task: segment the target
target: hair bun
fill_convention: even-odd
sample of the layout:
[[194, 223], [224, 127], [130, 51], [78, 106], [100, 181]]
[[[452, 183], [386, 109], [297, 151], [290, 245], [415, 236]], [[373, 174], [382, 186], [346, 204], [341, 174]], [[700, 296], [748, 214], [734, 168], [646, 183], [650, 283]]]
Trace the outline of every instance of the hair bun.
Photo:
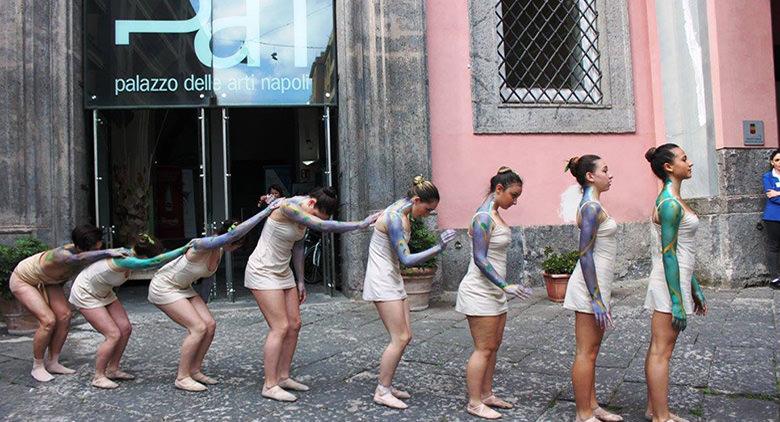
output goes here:
[[331, 186], [327, 186], [322, 188], [322, 192], [326, 195], [332, 198], [336, 198], [337, 196], [337, 194], [335, 188]]
[[650, 147], [645, 154], [645, 157], [648, 162], [652, 162], [656, 154], [656, 147]]
[[422, 175], [418, 175], [413, 178], [413, 184], [414, 186], [418, 186], [423, 184], [427, 181], [425, 179]]
[[513, 171], [510, 167], [506, 166], [502, 166], [498, 169], [497, 174], [503, 174], [513, 172]]
[[575, 156], [570, 158], [568, 164], [570, 169], [574, 169], [578, 164], [580, 160], [580, 156]]

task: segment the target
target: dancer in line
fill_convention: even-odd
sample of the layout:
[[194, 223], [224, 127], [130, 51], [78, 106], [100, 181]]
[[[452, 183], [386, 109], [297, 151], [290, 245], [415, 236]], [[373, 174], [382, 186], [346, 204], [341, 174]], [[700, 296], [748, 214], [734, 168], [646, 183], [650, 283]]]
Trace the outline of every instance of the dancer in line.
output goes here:
[[663, 181], [664, 185], [656, 200], [653, 220], [656, 225], [656, 236], [659, 246], [653, 250], [653, 263], [648, 285], [645, 308], [653, 312], [651, 324], [651, 339], [645, 362], [645, 371], [648, 389], [648, 402], [646, 418], [655, 422], [686, 421], [670, 412], [668, 405], [669, 377], [669, 363], [679, 333], [686, 328], [687, 316], [693, 313], [705, 316], [707, 308], [703, 292], [693, 272], [695, 261], [695, 235], [700, 220], [680, 197], [681, 181], [691, 178], [693, 165], [684, 150], [673, 144], [665, 144], [655, 148], [649, 148], [645, 158], [650, 162], [653, 173]]
[[453, 230], [446, 230], [440, 234], [439, 243], [427, 250], [412, 254], [408, 245], [410, 234], [410, 220], [427, 216], [437, 207], [440, 199], [438, 190], [433, 183], [417, 175], [405, 197], [397, 201], [385, 209], [374, 228], [370, 243], [368, 260], [363, 290], [363, 299], [374, 303], [391, 339], [381, 358], [378, 384], [375, 390], [373, 399], [376, 403], [403, 410], [408, 406], [400, 399], [409, 399], [409, 393], [392, 387], [392, 381], [398, 364], [411, 338], [410, 310], [400, 271], [399, 262], [405, 266], [411, 266], [425, 261], [443, 251], [447, 244], [454, 239], [455, 234]]
[[[294, 401], [298, 398], [287, 390], [306, 391], [310, 388], [290, 377], [290, 368], [297, 344], [301, 324], [300, 313], [300, 304], [306, 300], [306, 291], [304, 281], [304, 239], [306, 228], [323, 232], [342, 233], [367, 227], [375, 221], [379, 214], [372, 215], [361, 221], [353, 222], [341, 222], [328, 219], [338, 210], [338, 200], [333, 188], [317, 188], [308, 195], [283, 199], [278, 209], [274, 210], [266, 221], [259, 241], [248, 261], [245, 273], [245, 287], [250, 289], [270, 329], [264, 345], [264, 380], [261, 395], [270, 399], [282, 401]], [[291, 259], [294, 273], [290, 268]]]
[[71, 289], [69, 301], [76, 306], [88, 322], [106, 338], [98, 348], [96, 355], [95, 374], [91, 384], [97, 388], [111, 389], [119, 387], [113, 380], [133, 380], [134, 376], [120, 370], [120, 361], [130, 336], [132, 328], [124, 308], [112, 289], [121, 285], [129, 278], [132, 271], [156, 268], [181, 255], [189, 248], [189, 244], [174, 250], [160, 254], [162, 248], [158, 240], [146, 234], [138, 236], [132, 249], [133, 257], [105, 259], [94, 263], [82, 271], [76, 278]]
[[474, 344], [474, 350], [469, 359], [466, 368], [466, 378], [468, 393], [467, 413], [487, 419], [497, 419], [501, 417], [500, 413], [490, 408], [511, 409], [513, 405], [496, 397], [493, 391], [493, 380], [498, 350], [502, 342], [507, 312], [507, 293], [525, 299], [532, 295], [532, 289], [523, 285], [506, 283], [507, 252], [511, 243], [511, 230], [499, 213], [499, 209], [507, 209], [517, 204], [517, 200], [522, 193], [523, 183], [519, 175], [507, 167], [501, 167], [490, 180], [490, 192], [472, 218], [469, 234], [472, 239], [472, 257], [466, 274], [459, 285], [456, 306], [456, 310], [466, 315]]
[[617, 248], [616, 238], [617, 224], [600, 202], [601, 194], [609, 190], [612, 182], [607, 163], [595, 154], [571, 158], [566, 168], [570, 171], [582, 188], [583, 195], [577, 216], [577, 222], [580, 229], [579, 246], [580, 257], [567, 286], [564, 308], [575, 312], [576, 353], [571, 372], [576, 406], [576, 421], [594, 422], [601, 421], [623, 421], [622, 417], [607, 411], [599, 406], [596, 398], [595, 381], [595, 367], [604, 332], [612, 323], [610, 299]]
[[[38, 381], [45, 382], [53, 379], [52, 374], [72, 374], [76, 371], [59, 364], [59, 357], [70, 328], [71, 311], [63, 292], [62, 285], [86, 266], [94, 262], [105, 258], [126, 256], [130, 251], [123, 249], [102, 250], [102, 231], [96, 227], [88, 224], [75, 227], [71, 234], [72, 243], [31, 256], [19, 262], [9, 278], [10, 293], [37, 318], [39, 325], [33, 337], [33, 364], [31, 376]], [[48, 348], [48, 358], [44, 357]]]
[[[246, 235], [280, 205], [281, 199], [272, 202], [260, 212], [241, 224], [231, 220], [224, 222], [215, 236], [195, 239], [191, 242], [192, 247], [183, 255], [165, 265], [154, 275], [149, 286], [148, 300], [159, 308], [174, 321], [188, 330], [188, 334], [182, 343], [180, 361], [174, 385], [180, 389], [196, 392], [208, 390], [206, 385], [218, 384], [216, 380], [202, 373], [203, 360], [211, 344], [215, 333], [216, 323], [205, 302], [191, 286], [198, 279], [210, 277], [217, 271], [224, 251], [232, 251], [242, 246]], [[273, 200], [270, 194], [266, 199]]]

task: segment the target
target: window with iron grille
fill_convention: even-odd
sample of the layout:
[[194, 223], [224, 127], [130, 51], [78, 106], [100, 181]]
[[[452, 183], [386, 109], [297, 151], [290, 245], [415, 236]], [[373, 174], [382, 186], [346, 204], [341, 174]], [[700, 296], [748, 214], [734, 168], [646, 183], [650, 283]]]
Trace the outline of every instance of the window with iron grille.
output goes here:
[[596, 0], [499, 0], [496, 4], [495, 11], [499, 18], [497, 22], [500, 88], [500, 96], [503, 103], [541, 104], [587, 104], [598, 105], [602, 102], [600, 59], [597, 22]]

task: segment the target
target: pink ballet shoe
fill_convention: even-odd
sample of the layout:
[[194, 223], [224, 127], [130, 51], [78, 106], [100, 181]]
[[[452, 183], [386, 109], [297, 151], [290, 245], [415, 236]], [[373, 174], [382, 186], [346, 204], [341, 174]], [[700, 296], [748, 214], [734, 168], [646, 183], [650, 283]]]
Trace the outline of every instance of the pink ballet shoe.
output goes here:
[[595, 416], [593, 416], [585, 420], [582, 419], [578, 416], [575, 417], [575, 422], [600, 422], [600, 420]]
[[610, 412], [598, 406], [592, 410], [594, 416], [598, 419], [603, 422], [621, 422], [625, 419], [619, 415]]
[[68, 375], [73, 374], [77, 371], [73, 370], [64, 366], [57, 361], [46, 361], [44, 365], [47, 371], [52, 374]]
[[207, 387], [200, 383], [194, 380], [190, 377], [187, 377], [180, 380], [178, 378], [175, 382], [175, 387], [182, 390], [193, 392], [202, 392], [207, 390]]
[[467, 406], [467, 412], [472, 415], [482, 418], [492, 420], [499, 419], [503, 416], [500, 413], [494, 410], [489, 407], [484, 403], [480, 403], [477, 405], [473, 405], [469, 403]]
[[394, 387], [391, 387], [391, 394], [395, 397], [402, 400], [408, 399], [412, 396], [409, 393], [403, 390], [399, 390]]
[[510, 403], [496, 397], [495, 394], [490, 394], [490, 395], [482, 399], [483, 403], [488, 406], [495, 407], [503, 409], [512, 409], [514, 406]]
[[198, 372], [191, 375], [191, 378], [196, 381], [202, 384], [209, 385], [215, 385], [219, 383], [218, 381], [208, 376], [207, 376], [201, 372]]
[[373, 399], [375, 403], [396, 409], [400, 409], [403, 410], [409, 407], [402, 401], [395, 397], [390, 389], [381, 385], [377, 385]]
[[44, 364], [42, 360], [34, 359], [33, 367], [30, 374], [36, 381], [43, 382], [48, 382], [54, 379], [53, 375], [47, 371]]
[[[688, 420], [670, 412], [670, 414], [669, 412], [670, 417], [668, 421], [675, 422], [689, 422]], [[644, 416], [646, 421], [652, 421], [653, 419], [653, 414], [650, 412], [646, 412]]]
[[261, 394], [262, 396], [273, 400], [285, 402], [293, 402], [297, 400], [296, 396], [288, 392], [278, 385], [275, 385], [267, 389], [264, 385]]
[[278, 385], [284, 389], [287, 390], [301, 391], [302, 392], [309, 391], [309, 387], [306, 385], [299, 382], [295, 380], [291, 378], [286, 378], [279, 381]]
[[92, 379], [91, 385], [94, 387], [104, 389], [115, 389], [119, 387], [119, 385], [111, 380], [104, 376], [102, 377]]
[[106, 371], [106, 377], [112, 380], [118, 380], [122, 381], [129, 380], [133, 380], [136, 378], [135, 376], [118, 369], [117, 370], [111, 371]]

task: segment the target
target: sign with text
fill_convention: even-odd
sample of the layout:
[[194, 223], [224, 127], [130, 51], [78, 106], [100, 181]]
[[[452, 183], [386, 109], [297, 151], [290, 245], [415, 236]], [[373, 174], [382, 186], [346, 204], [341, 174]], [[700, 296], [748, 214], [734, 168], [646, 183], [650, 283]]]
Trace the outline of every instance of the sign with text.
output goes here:
[[313, 105], [334, 103], [336, 94], [335, 73], [335, 43], [333, 31], [333, 0], [85, 0], [85, 103], [87, 108], [206, 106], [262, 105]]

